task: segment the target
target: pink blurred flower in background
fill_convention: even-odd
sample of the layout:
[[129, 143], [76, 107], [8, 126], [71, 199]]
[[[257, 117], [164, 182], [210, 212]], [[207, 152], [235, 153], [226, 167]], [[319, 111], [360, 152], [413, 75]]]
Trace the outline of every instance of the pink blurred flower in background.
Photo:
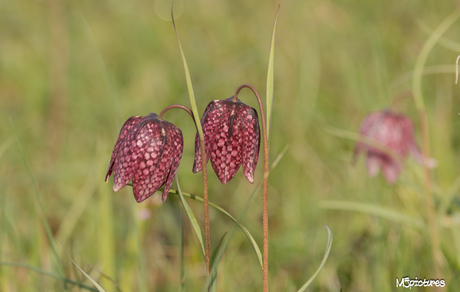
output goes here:
[[428, 167], [436, 167], [436, 160], [429, 158], [424, 158], [416, 143], [413, 133], [413, 124], [411, 119], [401, 114], [396, 113], [389, 110], [383, 110], [368, 114], [361, 123], [359, 132], [361, 136], [374, 141], [382, 146], [385, 149], [378, 149], [361, 141], [357, 143], [354, 152], [354, 161], [361, 152], [365, 152], [367, 157], [367, 171], [370, 177], [374, 177], [382, 170], [384, 177], [388, 183], [392, 184], [396, 182], [403, 168], [402, 162], [406, 159], [410, 152], [415, 160], [421, 164], [425, 163]]

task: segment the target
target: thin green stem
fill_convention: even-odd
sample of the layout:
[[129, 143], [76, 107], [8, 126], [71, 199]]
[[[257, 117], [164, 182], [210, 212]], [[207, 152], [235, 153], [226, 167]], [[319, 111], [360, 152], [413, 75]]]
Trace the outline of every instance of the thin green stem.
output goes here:
[[264, 169], [263, 192], [263, 266], [262, 270], [263, 276], [263, 292], [269, 292], [268, 279], [268, 216], [268, 186], [269, 164], [269, 149], [267, 131], [266, 123], [265, 119], [264, 108], [259, 94], [256, 89], [252, 86], [247, 84], [242, 84], [236, 91], [234, 96], [236, 99], [240, 90], [246, 87], [252, 90], [258, 102], [260, 112], [262, 128], [262, 132], [264, 149]]
[[[424, 45], [416, 61], [412, 86], [414, 94], [414, 101], [419, 115], [422, 139], [422, 151], [424, 159], [428, 159], [430, 155], [428, 120], [422, 92], [422, 79], [423, 69], [429, 54], [435, 45], [441, 37], [447, 30], [460, 16], [460, 10], [455, 10], [452, 14], [447, 17], [434, 31]], [[431, 242], [431, 248], [435, 278], [442, 278], [442, 268], [443, 258], [439, 240], [436, 218], [436, 211], [432, 191], [431, 171], [428, 164], [423, 163], [424, 171], [425, 204], [427, 215], [427, 220], [429, 231], [429, 235]]]

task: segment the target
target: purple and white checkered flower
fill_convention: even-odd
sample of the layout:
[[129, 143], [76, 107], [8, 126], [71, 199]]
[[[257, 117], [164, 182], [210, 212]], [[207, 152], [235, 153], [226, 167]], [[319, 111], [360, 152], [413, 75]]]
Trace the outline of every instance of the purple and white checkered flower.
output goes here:
[[403, 167], [402, 160], [406, 159], [409, 153], [421, 164], [425, 164], [429, 167], [435, 167], [436, 161], [430, 158], [424, 158], [417, 145], [413, 133], [413, 125], [411, 119], [405, 116], [388, 110], [384, 110], [371, 113], [365, 117], [361, 124], [359, 131], [361, 135], [378, 143], [392, 152], [401, 159], [397, 160], [388, 153], [362, 142], [357, 142], [354, 152], [355, 159], [360, 152], [364, 151], [367, 156], [367, 172], [372, 177], [376, 176], [382, 168], [385, 179], [388, 183], [392, 184], [396, 182]]
[[[258, 160], [260, 145], [260, 131], [257, 113], [255, 109], [245, 104], [238, 100], [235, 102], [232, 97], [224, 100], [215, 100], [209, 103], [203, 115], [201, 122], [204, 134], [205, 143], [206, 163], [210, 158], [213, 169], [220, 180], [224, 185], [232, 179], [242, 164], [244, 174], [250, 183], [254, 183], [254, 173]], [[192, 172], [196, 173], [202, 170], [201, 152], [198, 133], [195, 142], [195, 159]]]
[[142, 202], [156, 192], [160, 187], [164, 185], [162, 200], [165, 201], [179, 165], [183, 150], [183, 139], [181, 130], [171, 123], [161, 119], [154, 112], [144, 117], [136, 116], [130, 117], [123, 126], [113, 150], [111, 160], [105, 179], [106, 183], [113, 172], [114, 180], [113, 191], [121, 190], [131, 179], [132, 181], [134, 196], [137, 202]]

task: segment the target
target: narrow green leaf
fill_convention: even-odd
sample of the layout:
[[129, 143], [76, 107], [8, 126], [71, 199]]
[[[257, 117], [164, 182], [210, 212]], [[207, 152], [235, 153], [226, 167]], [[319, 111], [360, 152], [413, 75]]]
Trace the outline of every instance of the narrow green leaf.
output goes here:
[[423, 230], [425, 225], [422, 219], [413, 218], [395, 210], [393, 210], [370, 204], [365, 203], [342, 201], [336, 201], [332, 200], [330, 201], [324, 201], [320, 202], [319, 206], [323, 209], [334, 210], [353, 211], [362, 213], [386, 219], [390, 221], [401, 223], [411, 226], [415, 226]]
[[[262, 255], [259, 247], [257, 243], [251, 234], [246, 228], [245, 226], [238, 222], [239, 221], [235, 218], [223, 208], [211, 202], [209, 202], [209, 206], [210, 206], [225, 215], [233, 221], [243, 232], [249, 240], [253, 247], [259, 260], [260, 265], [262, 266]], [[189, 198], [202, 203], [203, 202], [203, 198], [199, 196], [188, 193], [182, 192], [182, 195]], [[177, 190], [170, 189], [169, 193], [172, 194], [179, 194]]]
[[98, 290], [100, 292], [105, 292], [105, 290], [94, 280], [86, 273], [82, 270], [70, 256], [65, 248], [63, 247], [65, 251], [69, 258], [72, 262], [83, 274]]
[[43, 275], [63, 281], [64, 281], [69, 284], [74, 285], [87, 290], [90, 291], [98, 292], [99, 291], [95, 289], [87, 286], [81, 283], [68, 279], [57, 274], [52, 273], [34, 266], [29, 265], [29, 264], [13, 262], [1, 262], [0, 260], [0, 266], [8, 266], [25, 268], [31, 271], [36, 272]]
[[317, 276], [321, 270], [324, 266], [328, 258], [332, 245], [333, 238], [333, 234], [331, 230], [328, 226], [324, 226], [327, 230], [328, 234], [328, 240], [325, 253], [321, 261], [320, 265], [316, 271], [310, 278], [298, 291], [299, 292], [304, 292]]
[[175, 181], [176, 179], [177, 192], [179, 195], [181, 201], [187, 214], [192, 225], [192, 227], [194, 231], [202, 249], [203, 255], [205, 255], [205, 250], [203, 238], [203, 234], [195, 216], [193, 212], [184, 198], [184, 196], [182, 192], [181, 191], [179, 183], [177, 176], [176, 175]]
[[203, 140], [204, 138], [203, 131], [201, 126], [200, 119], [197, 107], [192, 83], [188, 66], [183, 49], [182, 48], [177, 29], [175, 24], [173, 12], [173, 0], [171, 2], [171, 14], [172, 22], [175, 32], [183, 64], [188, 92], [194, 119], [200, 139]]
[[[215, 263], [216, 265], [218, 264], [216, 261], [216, 257], [222, 246], [223, 241], [227, 234], [226, 232], [221, 238], [216, 248], [212, 251], [210, 259], [210, 264], [211, 270]], [[215, 270], [216, 272], [212, 274], [210, 274], [210, 276], [212, 279], [210, 290], [210, 291], [214, 292], [217, 291], [217, 280], [216, 282], [217, 276], [217, 266]]]
[[40, 214], [46, 231], [47, 238], [51, 247], [52, 251], [59, 274], [64, 277], [65, 273], [57, 251], [54, 241], [50, 226], [43, 207], [40, 194], [34, 177], [30, 168], [28, 160], [26, 156], [15, 127], [13, 122], [10, 118], [10, 123], [13, 129], [16, 139], [24, 164], [26, 168], [35, 192], [35, 198], [40, 210]]
[[268, 140], [270, 137], [270, 131], [272, 111], [273, 106], [274, 86], [274, 59], [275, 39], [275, 35], [280, 6], [278, 8], [275, 19], [273, 28], [272, 35], [270, 50], [268, 66], [266, 86], [266, 102], [267, 106], [266, 113], [267, 117], [266, 118], [267, 132]]

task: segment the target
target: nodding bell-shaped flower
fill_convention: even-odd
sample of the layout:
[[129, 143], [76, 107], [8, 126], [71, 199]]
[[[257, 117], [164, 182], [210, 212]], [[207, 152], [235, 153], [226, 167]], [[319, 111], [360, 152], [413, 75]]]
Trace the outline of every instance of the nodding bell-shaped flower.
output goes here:
[[134, 197], [138, 203], [143, 201], [156, 192], [160, 187], [164, 185], [162, 200], [165, 201], [179, 165], [183, 150], [183, 139], [181, 130], [171, 123], [161, 119], [156, 113], [151, 113], [146, 117], [135, 116], [131, 117], [126, 121], [121, 130], [113, 150], [109, 167], [105, 179], [106, 183], [113, 171], [114, 181], [113, 189], [115, 192], [121, 189], [132, 179]]
[[[209, 103], [203, 115], [201, 122], [204, 134], [205, 143], [206, 163], [210, 158], [213, 169], [220, 180], [224, 185], [232, 179], [242, 164], [244, 174], [250, 183], [254, 183], [254, 173], [258, 160], [260, 145], [260, 131], [257, 110], [232, 97], [224, 100], [215, 100]], [[198, 133], [195, 142], [195, 159], [192, 172], [196, 173], [202, 170], [201, 152]]]
[[[382, 111], [373, 112], [366, 116], [362, 122], [359, 131], [361, 136], [372, 140], [385, 148], [389, 151], [384, 151], [371, 146], [362, 141], [357, 143], [354, 152], [354, 161], [360, 152], [364, 151], [367, 156], [367, 172], [372, 177], [376, 176], [382, 168], [385, 179], [388, 183], [392, 184], [396, 182], [403, 167], [401, 163], [405, 160], [410, 152], [416, 161], [429, 167], [435, 167], [436, 161], [429, 158], [424, 158], [417, 145], [413, 135], [413, 125], [411, 120], [406, 116], [387, 110]], [[394, 155], [389, 154], [390, 150]]]

